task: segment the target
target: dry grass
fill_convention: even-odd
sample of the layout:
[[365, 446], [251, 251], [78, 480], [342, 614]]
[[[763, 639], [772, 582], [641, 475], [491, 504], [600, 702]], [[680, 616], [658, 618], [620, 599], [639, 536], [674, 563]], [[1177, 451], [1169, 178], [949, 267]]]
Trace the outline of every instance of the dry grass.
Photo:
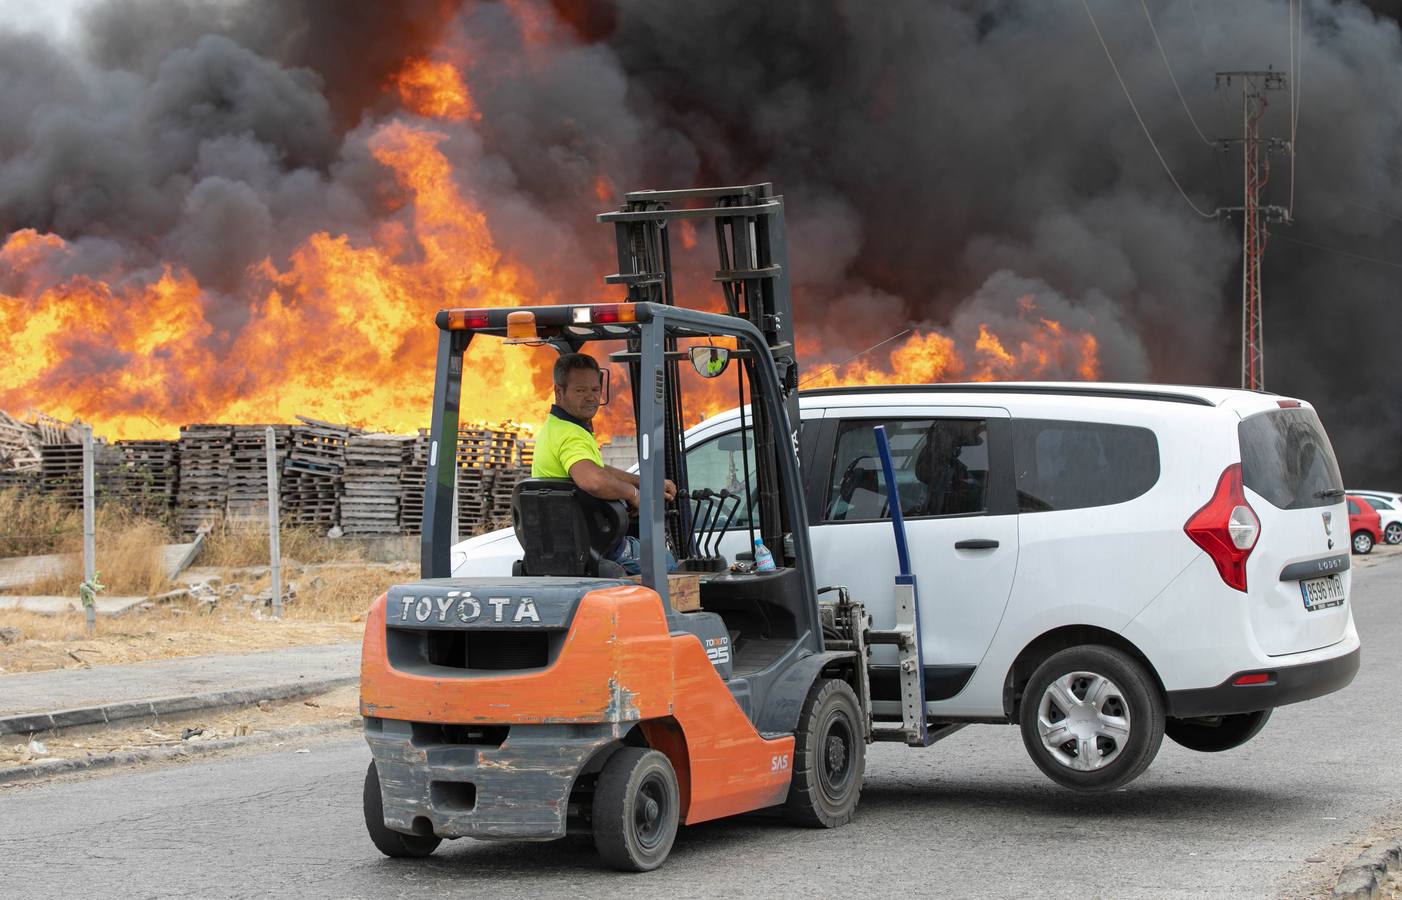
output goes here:
[[[22, 593], [76, 596], [82, 578], [82, 511], [65, 509], [50, 497], [27, 495], [14, 490], [0, 492], [0, 554], [25, 555], [48, 553], [66, 555], [58, 572], [22, 589]], [[149, 595], [169, 590], [171, 586], [164, 574], [160, 548], [175, 539], [166, 524], [147, 518], [117, 504], [100, 505], [95, 520], [98, 577], [110, 595]]]
[[[285, 617], [293, 622], [348, 621], [365, 615], [371, 603], [390, 586], [414, 579], [414, 575], [403, 571], [355, 566], [322, 569], [310, 578], [299, 578], [299, 592], [296, 601], [286, 606]], [[312, 585], [312, 579], [321, 579], [318, 584]]]
[[[200, 561], [201, 565], [220, 567], [235, 567], [270, 564], [267, 519], [232, 519], [216, 524], [206, 538]], [[361, 556], [359, 548], [350, 542], [344, 543], [326, 538], [319, 530], [305, 527], [282, 527], [279, 534], [281, 555], [284, 560], [294, 560], [301, 563], [312, 563], [360, 560]]]
[[[297, 598], [286, 605], [283, 620], [272, 620], [262, 606], [249, 607], [231, 598], [223, 600], [213, 610], [195, 601], [182, 600], [161, 604], [152, 609], [113, 617], [98, 617], [94, 636], [85, 636], [83, 614], [76, 612], [54, 616], [0, 609], [0, 627], [18, 627], [24, 638], [16, 644], [0, 646], [0, 669], [8, 673], [122, 663], [182, 656], [244, 652], [285, 647], [358, 640], [363, 632], [363, 620], [370, 603], [389, 586], [414, 577], [403, 569], [380, 565], [336, 564], [299, 571], [292, 567], [286, 581], [297, 586]], [[241, 593], [257, 594], [268, 587], [268, 575], [231, 569], [221, 571], [221, 585], [239, 584]]]
[[80, 510], [67, 509], [50, 497], [39, 496], [17, 489], [0, 490], [0, 557], [72, 552], [82, 552], [82, 516]]
[[[104, 532], [97, 544], [96, 572], [106, 594], [118, 596], [147, 596], [171, 590], [172, 585], [165, 573], [162, 549], [172, 539], [164, 527], [148, 520], [141, 520], [112, 532]], [[76, 596], [83, 578], [81, 553], [76, 553], [64, 559], [61, 570], [22, 589], [21, 593], [39, 595]]]

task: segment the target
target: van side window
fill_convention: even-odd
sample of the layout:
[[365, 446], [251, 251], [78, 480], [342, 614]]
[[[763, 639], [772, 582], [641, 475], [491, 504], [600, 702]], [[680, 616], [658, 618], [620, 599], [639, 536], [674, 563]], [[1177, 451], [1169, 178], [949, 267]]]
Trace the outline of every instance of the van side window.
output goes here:
[[[720, 530], [735, 527], [748, 527], [753, 511], [758, 505], [758, 497], [755, 491], [757, 480], [753, 430], [747, 429], [745, 435], [745, 454], [741, 454], [740, 433], [738, 429], [686, 448], [687, 481], [690, 491], [708, 489], [717, 493], [724, 489], [733, 494], [743, 494], [745, 490], [745, 470], [748, 462], [750, 497], [750, 506], [747, 510], [742, 500], [733, 517], [720, 526]], [[815, 439], [815, 430], [809, 429], [806, 422], [800, 422], [800, 446], [806, 449], [809, 442]], [[731, 501], [726, 504], [726, 512], [733, 507]], [[806, 484], [808, 473], [803, 470], [802, 474]]]
[[1087, 508], [1126, 502], [1146, 493], [1159, 479], [1160, 461], [1156, 435], [1149, 429], [1127, 425], [1051, 420], [1023, 419], [1014, 421], [1014, 456], [1019, 513]]
[[740, 432], [736, 430], [687, 448], [686, 459], [688, 487], [693, 491], [708, 489], [717, 493], [723, 490], [743, 496], [746, 491], [746, 463], [748, 465], [750, 505], [741, 501], [738, 506], [731, 506], [732, 501], [727, 501], [726, 512], [734, 507], [736, 513], [720, 526], [721, 530], [732, 527], [749, 526], [752, 508], [759, 502], [755, 491], [757, 480], [753, 431], [748, 429], [745, 433], [744, 453], [742, 455]]
[[976, 514], [986, 512], [988, 457], [986, 421], [979, 419], [903, 419], [899, 420], [846, 420], [839, 427], [824, 517], [825, 521], [870, 521], [890, 518], [885, 479], [878, 453], [874, 429], [877, 424], [886, 425], [902, 509], [907, 518]]

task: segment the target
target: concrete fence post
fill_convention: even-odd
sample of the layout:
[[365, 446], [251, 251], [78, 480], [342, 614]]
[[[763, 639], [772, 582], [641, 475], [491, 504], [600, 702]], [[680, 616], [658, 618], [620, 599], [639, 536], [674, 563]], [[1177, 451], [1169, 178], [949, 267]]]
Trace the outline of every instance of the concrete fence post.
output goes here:
[[[83, 546], [84, 580], [87, 585], [96, 586], [95, 516], [95, 469], [92, 425], [84, 425], [82, 433], [83, 465]], [[90, 636], [95, 631], [95, 595], [92, 603], [84, 603], [86, 631]]]
[[279, 502], [278, 474], [276, 468], [276, 439], [274, 427], [270, 426], [266, 429], [266, 451], [270, 564], [270, 573], [272, 589], [272, 608], [274, 617], [280, 618], [282, 614], [282, 586], [280, 548]]

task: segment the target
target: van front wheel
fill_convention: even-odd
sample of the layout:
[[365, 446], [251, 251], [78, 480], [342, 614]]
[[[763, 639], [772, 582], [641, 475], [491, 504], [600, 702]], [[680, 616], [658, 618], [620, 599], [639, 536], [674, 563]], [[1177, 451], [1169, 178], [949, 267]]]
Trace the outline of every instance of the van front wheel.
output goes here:
[[1107, 646], [1089, 645], [1066, 649], [1052, 655], [1034, 671], [1023, 692], [1019, 712], [1019, 722], [1026, 750], [1043, 773], [1061, 786], [1087, 792], [1111, 791], [1133, 780], [1148, 767], [1161, 745], [1165, 723], [1163, 703], [1156, 685], [1141, 663], [1124, 652]]

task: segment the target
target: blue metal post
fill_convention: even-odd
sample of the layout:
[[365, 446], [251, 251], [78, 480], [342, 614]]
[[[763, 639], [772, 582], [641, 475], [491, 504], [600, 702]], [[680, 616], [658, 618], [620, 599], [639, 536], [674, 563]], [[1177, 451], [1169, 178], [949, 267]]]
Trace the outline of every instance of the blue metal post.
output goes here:
[[914, 646], [918, 672], [920, 711], [918, 727], [921, 745], [928, 745], [928, 730], [925, 714], [925, 673], [921, 633], [919, 593], [915, 575], [912, 570], [902, 508], [887, 434], [884, 426], [878, 425], [874, 429], [886, 485], [888, 503], [897, 551], [899, 572], [895, 579], [896, 591], [909, 587], [914, 629]]

